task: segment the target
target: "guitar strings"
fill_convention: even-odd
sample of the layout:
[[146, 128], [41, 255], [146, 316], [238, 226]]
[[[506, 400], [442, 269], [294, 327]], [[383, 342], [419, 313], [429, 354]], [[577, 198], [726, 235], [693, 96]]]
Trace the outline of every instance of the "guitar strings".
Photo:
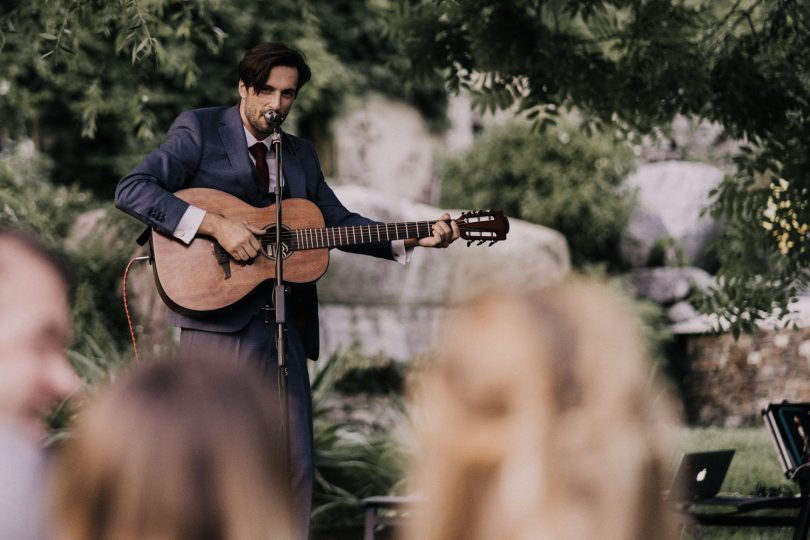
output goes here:
[[[302, 248], [307, 249], [363, 243], [368, 243], [392, 240], [391, 233], [393, 233], [393, 240], [420, 237], [420, 231], [426, 236], [430, 236], [432, 226], [439, 221], [433, 221], [389, 223], [336, 227], [293, 229], [284, 229], [281, 233], [281, 241], [293, 249]], [[477, 214], [464, 214], [455, 220], [463, 232], [476, 232], [466, 230], [469, 221], [479, 217]], [[260, 240], [275, 240], [276, 235], [275, 231], [257, 235]], [[385, 232], [385, 240], [382, 233]], [[376, 235], [376, 241], [372, 238]], [[360, 241], [356, 241], [359, 235]]]
[[[289, 230], [283, 230], [281, 234], [282, 242], [290, 243], [302, 240], [307, 244], [311, 240], [336, 240], [355, 240], [359, 237], [362, 243], [363, 238], [375, 236], [382, 237], [383, 231], [387, 238], [392, 233], [396, 236], [403, 231], [406, 236], [413, 233], [418, 234], [420, 229], [431, 228], [436, 221], [429, 222], [415, 222], [384, 224], [374, 224], [342, 227], [320, 228], [309, 228]], [[257, 238], [272, 240], [276, 238], [275, 231], [257, 235]]]

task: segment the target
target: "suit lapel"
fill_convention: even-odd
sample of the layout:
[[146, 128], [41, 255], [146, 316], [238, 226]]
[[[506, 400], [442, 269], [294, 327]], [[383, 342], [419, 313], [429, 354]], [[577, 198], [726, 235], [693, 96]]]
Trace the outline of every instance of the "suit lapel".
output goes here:
[[282, 164], [283, 174], [289, 190], [289, 196], [292, 198], [307, 198], [306, 187], [306, 182], [303, 167], [295, 152], [290, 148], [292, 142], [290, 137], [284, 136], [282, 139]]
[[[219, 134], [223, 145], [228, 155], [231, 166], [239, 178], [244, 178], [251, 182], [255, 181], [254, 176], [254, 169], [250, 160], [246, 144], [244, 129], [239, 112], [238, 104], [225, 110], [222, 117], [219, 128]], [[250, 193], [250, 185], [246, 185], [247, 193]]]

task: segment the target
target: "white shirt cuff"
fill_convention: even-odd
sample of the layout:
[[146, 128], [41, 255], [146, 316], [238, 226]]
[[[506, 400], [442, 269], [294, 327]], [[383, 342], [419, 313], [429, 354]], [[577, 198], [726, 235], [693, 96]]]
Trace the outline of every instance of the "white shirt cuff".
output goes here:
[[406, 264], [409, 262], [414, 248], [405, 248], [405, 240], [396, 240], [391, 242], [391, 245], [394, 261], [398, 262], [402, 264]]
[[206, 214], [206, 210], [193, 206], [189, 206], [177, 226], [173, 232], [173, 236], [186, 244], [190, 244], [197, 232]]

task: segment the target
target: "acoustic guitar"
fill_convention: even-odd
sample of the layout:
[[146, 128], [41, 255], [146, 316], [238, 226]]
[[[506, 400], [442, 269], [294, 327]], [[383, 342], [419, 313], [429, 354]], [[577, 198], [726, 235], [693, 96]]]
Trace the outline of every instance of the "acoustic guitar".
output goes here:
[[[227, 307], [241, 299], [262, 283], [275, 277], [276, 238], [275, 231], [276, 205], [261, 208], [255, 207], [227, 193], [207, 188], [190, 188], [174, 193], [181, 199], [195, 206], [231, 219], [243, 221], [265, 231], [259, 238], [263, 249], [252, 261], [237, 262], [212, 238], [198, 235], [188, 246], [171, 236], [157, 233], [151, 235], [154, 274], [161, 297], [171, 308], [188, 314], [209, 312]], [[432, 236], [433, 221], [402, 222], [340, 227], [326, 227], [320, 209], [311, 201], [304, 199], [284, 199], [281, 254], [284, 258], [284, 282], [305, 283], [316, 281], [324, 274], [328, 266], [330, 248], [396, 240], [415, 239]], [[463, 213], [455, 220], [467, 245], [497, 242], [506, 239], [510, 224], [501, 211], [474, 211]]]

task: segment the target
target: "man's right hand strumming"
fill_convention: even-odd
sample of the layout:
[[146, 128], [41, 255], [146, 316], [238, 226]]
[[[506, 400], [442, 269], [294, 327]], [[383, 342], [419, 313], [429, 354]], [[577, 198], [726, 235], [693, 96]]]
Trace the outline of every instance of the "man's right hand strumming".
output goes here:
[[213, 237], [235, 260], [245, 262], [257, 256], [263, 246], [256, 235], [264, 234], [266, 232], [242, 221], [235, 221], [219, 215], [207, 212], [200, 225], [197, 233]]

